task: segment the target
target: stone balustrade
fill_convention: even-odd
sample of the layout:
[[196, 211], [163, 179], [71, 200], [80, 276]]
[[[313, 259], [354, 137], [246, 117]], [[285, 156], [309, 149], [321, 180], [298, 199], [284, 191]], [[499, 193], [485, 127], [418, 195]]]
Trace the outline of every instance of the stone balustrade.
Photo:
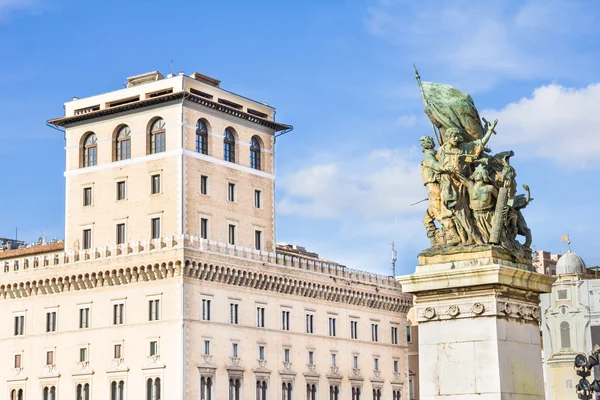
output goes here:
[[31, 269], [59, 267], [75, 263], [150, 253], [160, 251], [185, 248], [191, 250], [234, 257], [318, 273], [373, 285], [399, 289], [399, 285], [393, 277], [380, 275], [348, 268], [339, 264], [316, 260], [298, 255], [294, 255], [261, 251], [186, 235], [149, 240], [76, 251], [74, 250], [21, 257], [17, 257], [4, 261], [0, 261], [0, 277], [6, 273], [23, 273]]

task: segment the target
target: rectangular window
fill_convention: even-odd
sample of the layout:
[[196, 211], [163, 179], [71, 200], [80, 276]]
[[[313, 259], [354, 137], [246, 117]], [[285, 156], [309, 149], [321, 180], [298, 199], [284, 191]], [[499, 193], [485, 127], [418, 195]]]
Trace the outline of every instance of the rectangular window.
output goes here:
[[374, 371], [378, 371], [379, 369], [379, 360], [378, 358], [374, 358], [373, 361], [373, 365]]
[[161, 220], [158, 216], [158, 218], [152, 218], [151, 221], [151, 237], [152, 239], [156, 239], [160, 238], [161, 234]]
[[160, 175], [156, 174], [158, 175], [152, 175], [151, 178], [151, 194], [158, 194], [161, 192], [161, 188]]
[[254, 195], [254, 207], [258, 209], [262, 208], [261, 190], [255, 190]]
[[255, 249], [260, 251], [262, 248], [262, 244], [261, 246], [262, 240], [262, 231], [256, 230], [255, 231]]
[[265, 311], [266, 311], [265, 307], [258, 306], [257, 309], [257, 327], [264, 328], [265, 326]]
[[336, 318], [334, 317], [329, 317], [329, 336], [335, 337], [336, 335]]
[[233, 343], [232, 346], [232, 357], [234, 358], [238, 358], [238, 345], [237, 343]]
[[412, 343], [412, 336], [411, 325], [406, 324], [408, 325], [405, 326], [406, 342], [408, 343]]
[[116, 189], [117, 193], [117, 200], [125, 200], [126, 196], [126, 185], [125, 181], [120, 181], [115, 185], [117, 185]]
[[202, 320], [206, 321], [210, 321], [211, 319], [211, 300], [209, 299], [202, 299]]
[[353, 357], [353, 368], [357, 369], [358, 367], [358, 357], [359, 356], [355, 355]]
[[286, 310], [283, 310], [282, 313], [282, 330], [289, 331], [290, 329], [290, 311]]
[[236, 243], [236, 226], [232, 224], [229, 224], [229, 244], [231, 245], [235, 245]]
[[150, 356], [156, 356], [159, 354], [158, 345], [158, 341], [151, 341], [150, 344]]
[[117, 244], [121, 244], [125, 243], [125, 223], [121, 223], [116, 225], [116, 242]]
[[54, 365], [54, 351], [52, 350], [46, 352], [46, 365], [50, 366], [53, 365]]
[[114, 359], [121, 359], [122, 357], [122, 345], [120, 344], [115, 344], [114, 347]]
[[47, 312], [46, 315], [46, 332], [55, 332], [56, 330], [56, 319], [57, 315], [56, 311], [51, 311], [53, 312]]
[[202, 175], [200, 181], [200, 193], [204, 195], [207, 195], [208, 191], [208, 176], [206, 176]]
[[92, 230], [90, 229], [84, 229], [83, 232], [82, 239], [83, 245], [83, 249], [90, 249], [92, 246]]
[[237, 324], [239, 323], [238, 314], [239, 308], [239, 304], [235, 303], [230, 303], [230, 323], [233, 324]]
[[154, 300], [149, 300], [149, 321], [155, 321], [160, 320], [160, 300], [158, 299], [152, 299]]
[[398, 343], [398, 327], [392, 326], [391, 329], [391, 342], [393, 345], [397, 345]]
[[308, 365], [314, 365], [314, 352], [312, 351], [308, 351]]
[[80, 308], [79, 311], [79, 328], [82, 329], [89, 328], [90, 307], [85, 307], [87, 308]]
[[259, 360], [265, 360], [265, 346], [260, 345], [258, 349], [259, 351], [259, 355], [258, 353]]
[[200, 225], [200, 237], [203, 239], [208, 239], [208, 219], [206, 218], [201, 218]]
[[231, 202], [235, 202], [236, 198], [236, 188], [234, 183], [228, 183], [228, 201]]
[[81, 348], [80, 347], [79, 357], [79, 361], [82, 362], [88, 362], [88, 349], [85, 347]]
[[289, 363], [290, 361], [290, 349], [284, 349], [284, 362]]
[[14, 357], [14, 368], [21, 368], [22, 362], [22, 355], [20, 354], [15, 354]]
[[113, 325], [120, 325], [124, 323], [124, 304], [120, 303], [122, 304], [113, 304]]
[[84, 201], [84, 206], [91, 206], [92, 204], [92, 188], [85, 188], [83, 189]]
[[314, 315], [309, 313], [307, 313], [306, 316], [306, 333], [314, 333], [314, 324], [313, 326], [314, 319]]
[[372, 324], [372, 341], [374, 342], [378, 342], [378, 324]]
[[393, 371], [394, 373], [398, 373], [399, 371], [399, 362], [398, 360], [394, 360], [393, 363]]
[[350, 327], [351, 335], [351, 339], [358, 339], [358, 321], [350, 321], [351, 326]]
[[204, 340], [204, 355], [210, 355], [210, 341], [208, 340]]
[[336, 365], [336, 355], [335, 353], [331, 353], [331, 367], [335, 367]]

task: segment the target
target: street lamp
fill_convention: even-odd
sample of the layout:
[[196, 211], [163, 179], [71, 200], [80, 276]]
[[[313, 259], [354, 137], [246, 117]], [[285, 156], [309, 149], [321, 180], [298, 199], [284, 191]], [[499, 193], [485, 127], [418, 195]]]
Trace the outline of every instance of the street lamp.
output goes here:
[[581, 377], [581, 378], [576, 386], [576, 392], [578, 395], [578, 399], [586, 400], [590, 400], [594, 397], [593, 392], [600, 393], [600, 381], [594, 379], [591, 383], [587, 380], [594, 368], [600, 364], [600, 346], [596, 344], [593, 349], [592, 353], [588, 356], [584, 354], [578, 354], [575, 358], [574, 363], [574, 367], [577, 375]]

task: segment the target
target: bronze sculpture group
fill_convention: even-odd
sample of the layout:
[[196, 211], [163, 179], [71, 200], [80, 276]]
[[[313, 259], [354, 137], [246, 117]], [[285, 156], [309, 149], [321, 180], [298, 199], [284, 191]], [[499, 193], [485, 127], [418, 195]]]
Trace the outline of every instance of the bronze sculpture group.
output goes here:
[[[531, 233], [520, 211], [531, 201], [528, 185], [523, 185], [527, 194], [517, 195], [516, 171], [510, 164], [510, 158], [515, 154], [511, 151], [493, 154], [486, 146], [495, 131], [497, 120], [492, 123], [480, 118], [471, 97], [448, 85], [421, 81], [415, 69], [426, 112], [432, 124], [435, 138], [439, 146], [437, 152], [434, 137], [422, 136], [420, 142], [424, 158], [421, 164], [422, 177], [427, 190], [429, 206], [424, 217], [424, 223], [432, 248], [465, 245], [498, 245], [518, 255], [531, 246]], [[524, 237], [523, 244], [517, 240], [518, 234]]]

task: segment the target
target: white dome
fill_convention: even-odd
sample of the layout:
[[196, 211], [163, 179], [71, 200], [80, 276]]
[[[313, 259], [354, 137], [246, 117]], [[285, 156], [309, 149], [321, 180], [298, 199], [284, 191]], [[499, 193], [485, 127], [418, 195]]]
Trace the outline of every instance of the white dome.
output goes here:
[[556, 271], [557, 275], [568, 274], [586, 274], [587, 270], [585, 263], [581, 257], [576, 254], [569, 251], [565, 254], [560, 257], [556, 265]]

